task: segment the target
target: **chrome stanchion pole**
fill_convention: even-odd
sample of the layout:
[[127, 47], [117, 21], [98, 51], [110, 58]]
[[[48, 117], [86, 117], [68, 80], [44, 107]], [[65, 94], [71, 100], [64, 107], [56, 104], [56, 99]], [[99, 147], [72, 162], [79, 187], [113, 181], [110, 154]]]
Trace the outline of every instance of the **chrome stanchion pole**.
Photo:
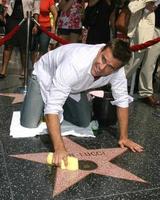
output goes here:
[[31, 12], [28, 12], [27, 10], [27, 19], [26, 17], [27, 23], [27, 33], [26, 48], [26, 54], [25, 59], [24, 74], [24, 79], [23, 86], [19, 88], [18, 89], [19, 92], [25, 94], [26, 94], [27, 90], [28, 80], [28, 76], [29, 60], [29, 46], [30, 36], [30, 32], [31, 16]]
[[28, 75], [29, 61], [29, 47], [30, 35], [30, 31], [31, 17], [31, 12], [28, 12], [27, 10], [27, 34], [26, 49], [26, 58], [25, 62], [24, 77], [24, 93], [25, 95], [27, 91], [28, 79]]
[[34, 23], [38, 25], [39, 28], [40, 26], [40, 24], [32, 17], [31, 19]]

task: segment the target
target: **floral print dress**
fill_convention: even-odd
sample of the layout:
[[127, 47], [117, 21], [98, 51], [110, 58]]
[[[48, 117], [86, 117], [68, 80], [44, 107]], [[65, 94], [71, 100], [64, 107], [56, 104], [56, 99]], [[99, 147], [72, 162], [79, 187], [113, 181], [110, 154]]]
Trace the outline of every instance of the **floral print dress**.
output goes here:
[[61, 11], [58, 21], [58, 28], [61, 29], [81, 29], [82, 26], [81, 19], [82, 14], [83, 10], [83, 3], [81, 3], [77, 0], [74, 0], [72, 5], [70, 9], [66, 11]]

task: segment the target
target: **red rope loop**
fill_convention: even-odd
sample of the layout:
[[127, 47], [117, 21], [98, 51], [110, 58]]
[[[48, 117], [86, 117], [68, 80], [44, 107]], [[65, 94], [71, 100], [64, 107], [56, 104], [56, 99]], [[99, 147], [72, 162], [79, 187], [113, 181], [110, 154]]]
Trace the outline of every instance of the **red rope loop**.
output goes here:
[[156, 38], [152, 40], [150, 40], [144, 43], [131, 46], [130, 48], [132, 51], [136, 51], [144, 49], [157, 43], [160, 42], [160, 37], [159, 37], [157, 38]]
[[[136, 51], [138, 51], [144, 49], [157, 43], [160, 42], [160, 37], [153, 39], [141, 44], [138, 44], [131, 46], [130, 45], [130, 49], [135, 52]], [[50, 32], [49, 33], [47, 29], [41, 26], [37, 23], [39, 26], [40, 30], [44, 32], [46, 34], [51, 38], [64, 45], [67, 44], [71, 43], [70, 42], [64, 39], [53, 33]], [[0, 46], [2, 45], [13, 37], [18, 30], [19, 32], [21, 24], [19, 24], [15, 26], [12, 31], [7, 34], [2, 38], [0, 40]]]
[[13, 29], [12, 31], [7, 34], [2, 38], [0, 40], [0, 47], [2, 45], [9, 40], [14, 36], [16, 32], [20, 30], [20, 25], [16, 25]]
[[50, 37], [60, 43], [64, 45], [65, 44], [69, 44], [69, 41], [66, 40], [53, 33], [50, 32], [49, 33], [47, 29], [41, 26], [38, 27], [42, 30], [40, 31], [42, 31], [48, 35]]

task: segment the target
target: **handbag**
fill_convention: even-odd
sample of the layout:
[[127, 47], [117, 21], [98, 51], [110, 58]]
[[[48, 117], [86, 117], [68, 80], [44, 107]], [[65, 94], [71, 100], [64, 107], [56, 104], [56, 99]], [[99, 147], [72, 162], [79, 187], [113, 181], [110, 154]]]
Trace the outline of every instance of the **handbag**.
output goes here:
[[116, 29], [120, 32], [125, 33], [123, 34], [127, 34], [128, 30], [128, 27], [130, 19], [131, 13], [128, 7], [126, 6], [124, 6], [121, 10], [116, 20], [115, 25]]

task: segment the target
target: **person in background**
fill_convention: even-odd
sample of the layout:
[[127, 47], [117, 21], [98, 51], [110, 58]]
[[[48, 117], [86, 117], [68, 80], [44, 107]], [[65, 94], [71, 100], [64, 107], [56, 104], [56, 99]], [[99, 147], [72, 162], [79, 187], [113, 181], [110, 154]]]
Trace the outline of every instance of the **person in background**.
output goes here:
[[37, 127], [44, 111], [46, 122], [53, 146], [55, 151], [54, 156], [54, 164], [59, 165], [62, 159], [64, 160], [66, 165], [68, 153], [62, 138], [60, 124], [63, 119], [63, 107], [64, 109], [64, 119], [78, 126], [87, 127], [91, 120], [92, 109], [87, 97], [86, 91], [91, 89], [100, 87], [110, 83], [113, 97], [114, 97], [112, 104], [117, 106], [117, 113], [119, 125], [119, 131], [120, 135], [118, 143], [121, 148], [126, 147], [130, 149], [134, 152], [139, 152], [143, 151], [143, 147], [137, 144], [128, 138], [128, 109], [129, 103], [133, 99], [128, 95], [127, 88], [127, 82], [123, 66], [128, 62], [131, 56], [131, 52], [129, 46], [129, 44], [121, 40], [116, 39], [111, 42], [105, 45], [106, 44], [91, 45], [79, 43], [75, 43], [64, 45], [53, 50], [44, 55], [35, 63], [34, 68], [28, 89], [21, 112], [21, 125], [30, 128]]
[[[160, 43], [158, 43], [148, 48], [142, 63], [139, 80], [139, 94], [141, 98], [142, 98], [144, 102], [151, 106], [160, 106], [160, 100], [154, 95], [153, 84], [153, 74], [156, 66], [156, 62], [160, 53]], [[155, 25], [154, 34], [154, 38], [156, 38], [160, 37], [160, 4], [159, 6], [155, 6], [153, 9], [155, 10]]]
[[80, 37], [82, 32], [82, 19], [84, 11], [85, 1], [86, 0], [61, 0], [58, 7], [59, 7], [59, 10], [60, 14], [58, 19], [57, 26], [58, 35], [67, 40], [71, 43], [74, 43], [79, 42]]
[[[27, 15], [27, 11], [32, 13], [33, 17], [37, 20], [38, 20], [39, 10], [39, 0], [29, 0], [31, 1], [25, 0], [11, 0], [13, 1], [8, 1], [8, 6], [6, 18], [5, 32], [6, 34], [10, 32], [17, 24], [21, 22], [24, 17], [25, 19]], [[21, 71], [20, 78], [24, 78], [24, 71], [26, 63], [26, 51], [27, 31], [27, 25], [25, 21], [21, 26], [20, 30], [8, 41], [5, 44], [4, 50], [3, 53], [3, 57], [2, 66], [0, 72], [0, 79], [4, 79], [7, 75], [7, 71], [9, 60], [10, 60], [13, 48], [18, 46], [20, 50], [21, 59], [22, 67]], [[36, 24], [34, 24], [30, 34], [36, 34], [38, 30]]]
[[114, 35], [117, 39], [118, 38], [125, 40], [129, 42], [129, 36], [128, 38], [127, 33], [122, 32], [122, 31], [117, 29], [116, 24], [116, 20], [118, 19], [119, 15], [123, 9], [128, 9], [128, 6], [129, 0], [116, 0], [116, 1], [115, 5], [116, 4], [115, 8], [116, 6], [115, 11], [115, 24]]
[[3, 36], [5, 33], [5, 27], [6, 21], [5, 17], [7, 12], [8, 4], [7, 5], [7, 0], [1, 0], [0, 3], [0, 36]]
[[[55, 49], [57, 46], [57, 41], [51, 38], [50, 40], [48, 49], [49, 51]], [[56, 27], [56, 22], [55, 22], [53, 14], [51, 12], [49, 13], [50, 19], [51, 27], [54, 26]], [[55, 32], [57, 32], [56, 30]]]
[[8, 3], [7, 5], [7, 0], [1, 0], [0, 3], [0, 23], [1, 21], [4, 25], [6, 22], [5, 21], [5, 17], [7, 13]]
[[[53, 33], [55, 33], [57, 16], [57, 11], [54, 0], [40, 0], [40, 13], [38, 19], [38, 23], [39, 21], [40, 26], [44, 27], [49, 31]], [[35, 37], [36, 43], [35, 48], [34, 46], [32, 50], [33, 56], [33, 63], [39, 59], [42, 55], [48, 52], [48, 48], [50, 39], [46, 34], [39, 30], [37, 35]], [[54, 19], [54, 24], [50, 17], [51, 13], [53, 15]], [[37, 53], [38, 51], [38, 55]]]
[[107, 43], [111, 38], [110, 39], [111, 34], [111, 30], [110, 28], [114, 23], [115, 18], [114, 1], [108, 0], [89, 0], [88, 3], [88, 5], [85, 10], [84, 21], [84, 25], [88, 30], [86, 41], [87, 44], [94, 44]]
[[[131, 0], [128, 5], [128, 7], [131, 13], [128, 27], [128, 31], [127, 35], [130, 39], [130, 45], [139, 44], [146, 42], [153, 39], [154, 38], [155, 20], [154, 5], [154, 1], [152, 0]], [[130, 93], [133, 93], [133, 87], [136, 80], [135, 77], [137, 69], [139, 70], [141, 66], [146, 54], [148, 50], [148, 48], [146, 48], [139, 51], [133, 52], [132, 57], [129, 63], [125, 67], [124, 65], [126, 75], [129, 82], [131, 78], [131, 89]], [[140, 70], [139, 79], [141, 76], [141, 72]], [[139, 84], [141, 84], [141, 81], [139, 81]]]

